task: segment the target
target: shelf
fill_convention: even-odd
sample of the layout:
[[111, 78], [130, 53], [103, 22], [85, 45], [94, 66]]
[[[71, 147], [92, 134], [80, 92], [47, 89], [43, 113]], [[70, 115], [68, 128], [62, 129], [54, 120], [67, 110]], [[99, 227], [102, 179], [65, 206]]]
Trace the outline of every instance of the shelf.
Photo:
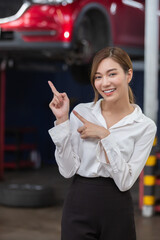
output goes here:
[[34, 144], [26, 144], [16, 145], [10, 144], [12, 145], [5, 145], [4, 147], [4, 151], [21, 151], [28, 150], [32, 150], [36, 149], [36, 145]]
[[33, 167], [34, 165], [30, 158], [30, 154], [33, 150], [37, 150], [37, 144], [35, 143], [37, 139], [37, 129], [34, 127], [23, 127], [19, 128], [15, 127], [9, 127], [11, 128], [6, 128], [5, 132], [6, 136], [6, 140], [3, 146], [3, 150], [5, 154], [4, 168], [13, 168], [11, 169], [24, 168]]
[[35, 133], [36, 133], [37, 129], [36, 131], [36, 128], [32, 127], [26, 127], [18, 128], [14, 127], [12, 128], [6, 128], [5, 133], [8, 134], [6, 135], [11, 134], [15, 135], [20, 134]]
[[16, 169], [17, 167], [20, 168], [33, 167], [34, 165], [34, 163], [30, 161], [26, 160], [21, 160], [17, 163], [18, 162], [4, 162], [4, 168], [9, 168]]

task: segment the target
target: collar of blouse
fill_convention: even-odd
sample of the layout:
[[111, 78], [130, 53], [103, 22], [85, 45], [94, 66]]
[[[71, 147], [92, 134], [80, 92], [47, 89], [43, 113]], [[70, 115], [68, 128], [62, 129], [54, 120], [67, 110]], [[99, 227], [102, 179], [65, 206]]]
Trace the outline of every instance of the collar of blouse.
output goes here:
[[[129, 114], [123, 118], [118, 122], [111, 127], [110, 129], [121, 127], [126, 125], [131, 124], [134, 122], [143, 122], [144, 115], [143, 114], [141, 109], [138, 105], [134, 104], [133, 103], [134, 108], [135, 108], [133, 112], [130, 114]], [[106, 122], [102, 114], [101, 113], [101, 101], [104, 99], [100, 99], [95, 103], [97, 104], [93, 104], [92, 108], [92, 112], [98, 120], [102, 123], [104, 127], [108, 127], [106, 126]]]

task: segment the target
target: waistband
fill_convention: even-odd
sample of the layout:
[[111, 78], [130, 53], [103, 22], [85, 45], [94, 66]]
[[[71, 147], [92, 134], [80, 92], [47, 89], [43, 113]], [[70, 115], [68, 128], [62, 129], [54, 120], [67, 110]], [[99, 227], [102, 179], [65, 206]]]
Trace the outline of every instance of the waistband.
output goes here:
[[73, 178], [73, 182], [78, 181], [78, 182], [91, 184], [98, 185], [102, 185], [106, 186], [115, 185], [114, 180], [112, 178], [108, 177], [100, 177], [102, 176], [96, 177], [87, 177], [81, 176], [77, 174], [75, 174]]

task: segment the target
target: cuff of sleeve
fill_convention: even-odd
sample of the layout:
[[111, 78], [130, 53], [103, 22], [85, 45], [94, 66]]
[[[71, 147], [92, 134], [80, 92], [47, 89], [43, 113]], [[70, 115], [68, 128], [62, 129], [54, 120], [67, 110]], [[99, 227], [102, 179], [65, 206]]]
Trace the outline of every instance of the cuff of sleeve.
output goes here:
[[122, 155], [121, 154], [117, 145], [114, 139], [110, 133], [107, 137], [101, 140], [102, 145], [104, 149], [105, 150], [108, 157], [109, 161], [114, 173], [117, 173], [118, 171], [117, 160], [117, 156], [118, 158]]
[[48, 132], [52, 139], [54, 143], [60, 142], [62, 138], [63, 139], [65, 136], [69, 135], [70, 131], [70, 124], [69, 120], [66, 121], [58, 125], [56, 125], [52, 128], [48, 130]]
[[104, 148], [101, 143], [101, 141], [99, 141], [97, 145], [96, 151], [96, 155], [97, 161], [101, 163], [106, 165], [110, 165], [110, 163], [107, 163], [105, 155]]
[[108, 151], [112, 149], [117, 149], [117, 145], [113, 137], [112, 138], [112, 134], [110, 134], [105, 138], [101, 139], [101, 142], [105, 150], [106, 149]]

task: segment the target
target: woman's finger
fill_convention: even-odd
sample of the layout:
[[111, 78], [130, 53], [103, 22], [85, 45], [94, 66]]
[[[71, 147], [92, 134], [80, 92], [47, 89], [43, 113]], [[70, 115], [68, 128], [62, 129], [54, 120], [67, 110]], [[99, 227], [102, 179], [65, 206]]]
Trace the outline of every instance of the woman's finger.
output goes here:
[[67, 94], [64, 92], [61, 94], [62, 98], [66, 98], [67, 97], [68, 98]]
[[57, 108], [61, 107], [60, 106], [59, 101], [58, 102], [56, 98], [52, 98], [54, 99], [50, 102], [49, 106], [52, 110], [52, 107]]
[[74, 115], [83, 123], [86, 124], [84, 123], [89, 122], [84, 118], [79, 114], [79, 113], [74, 110], [73, 111]]
[[79, 131], [83, 131], [87, 129], [86, 125], [84, 125], [78, 128]]
[[62, 98], [57, 96], [54, 96], [54, 98], [57, 102], [57, 103], [61, 105], [63, 102]]
[[48, 81], [48, 83], [54, 95], [58, 96], [60, 94], [55, 87], [51, 81]]
[[86, 129], [86, 127], [84, 126], [80, 127], [76, 130], [80, 133], [81, 133], [85, 131]]

